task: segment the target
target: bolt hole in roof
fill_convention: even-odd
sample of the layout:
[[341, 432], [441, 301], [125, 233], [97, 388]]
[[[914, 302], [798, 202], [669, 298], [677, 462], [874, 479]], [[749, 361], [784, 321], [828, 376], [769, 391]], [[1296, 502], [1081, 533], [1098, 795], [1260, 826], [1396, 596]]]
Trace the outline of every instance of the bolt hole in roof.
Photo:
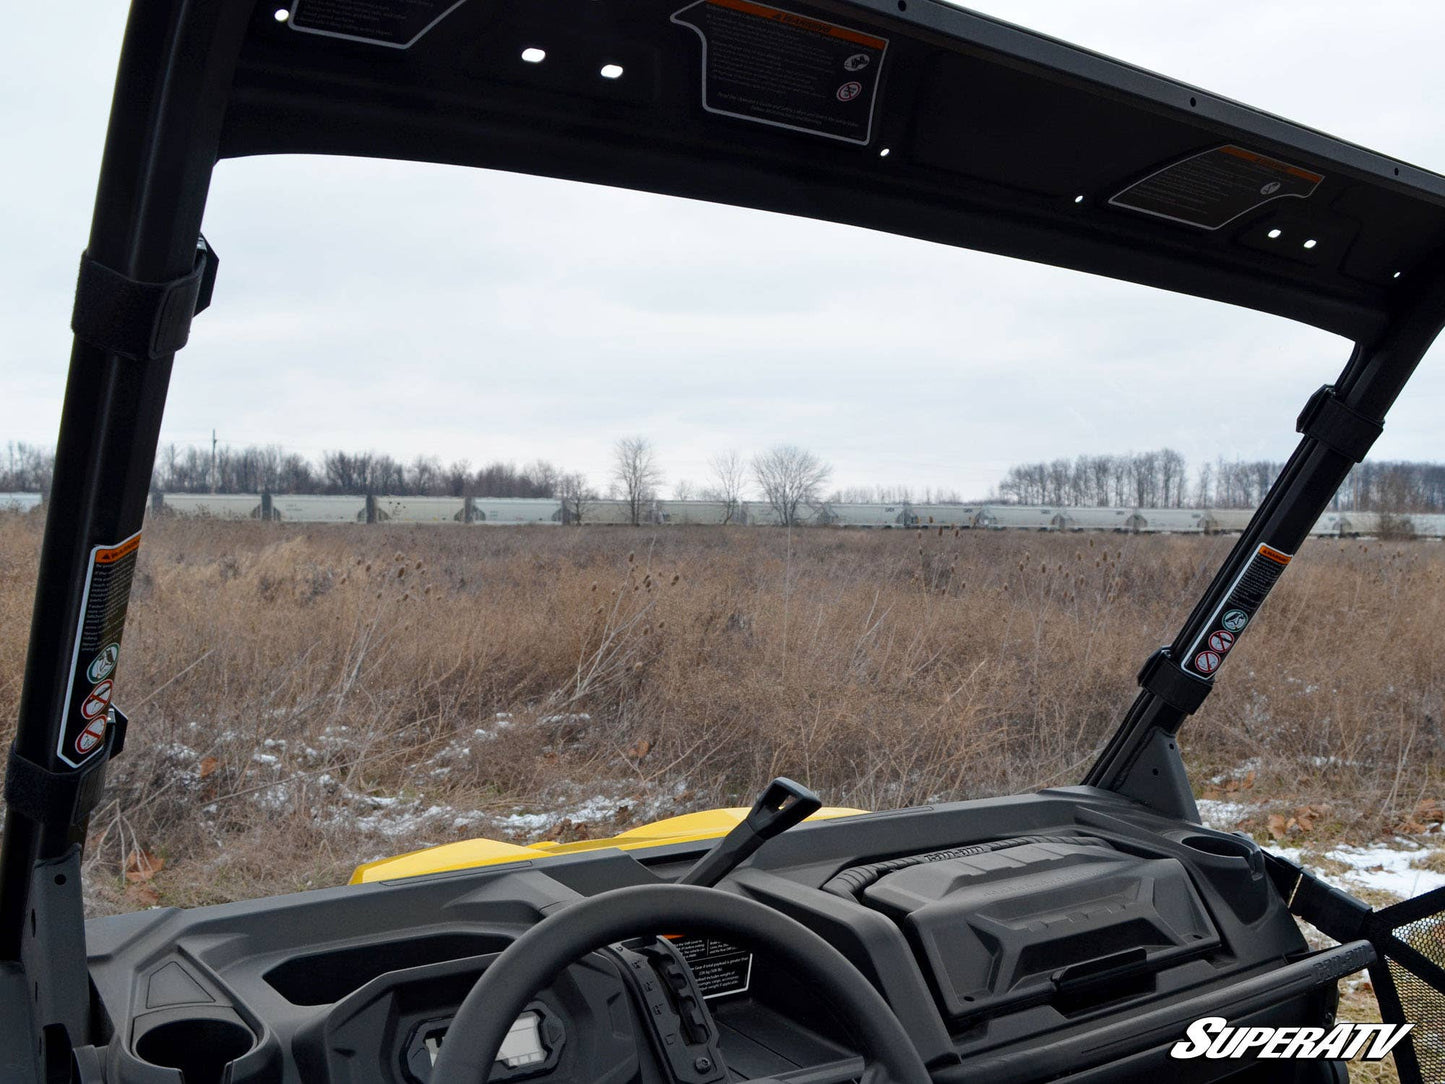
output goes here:
[[614, 80], [620, 78], [623, 74], [624, 70], [622, 66], [610, 63], [603, 66], [600, 70], [600, 74], [604, 79]]
[[545, 59], [546, 55], [545, 50], [535, 47], [530, 47], [523, 50], [521, 54], [521, 59], [525, 62], [533, 64], [541, 63]]
[[1076, 205], [1083, 203], [1085, 199], [1084, 195], [1080, 194], [1076, 195], [1073, 201]]
[[1267, 236], [1271, 239], [1278, 239], [1282, 234], [1282, 230], [1278, 228], [1269, 229]]
[[274, 19], [278, 22], [286, 22], [289, 18], [289, 9], [285, 8], [279, 8], [274, 11]]
[[889, 156], [890, 152], [890, 148], [885, 147], [880, 149], [879, 154], [880, 157], [885, 157]]
[[1317, 243], [1316, 239], [1307, 239], [1303, 244], [1304, 249], [1312, 249], [1316, 247]]

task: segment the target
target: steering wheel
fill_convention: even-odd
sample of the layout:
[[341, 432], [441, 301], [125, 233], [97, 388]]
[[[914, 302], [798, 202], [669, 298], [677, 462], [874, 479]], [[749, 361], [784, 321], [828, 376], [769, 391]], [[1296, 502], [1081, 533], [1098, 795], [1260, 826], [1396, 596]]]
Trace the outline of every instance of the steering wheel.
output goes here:
[[800, 923], [756, 901], [711, 888], [664, 883], [613, 890], [570, 904], [546, 918], [509, 945], [478, 979], [449, 1026], [431, 1074], [431, 1084], [484, 1084], [509, 1029], [534, 995], [580, 957], [615, 942], [671, 930], [719, 934], [746, 947], [763, 950], [816, 989], [834, 1007], [865, 1060], [864, 1084], [930, 1084], [930, 1077], [907, 1033], [885, 1000], [842, 954]]

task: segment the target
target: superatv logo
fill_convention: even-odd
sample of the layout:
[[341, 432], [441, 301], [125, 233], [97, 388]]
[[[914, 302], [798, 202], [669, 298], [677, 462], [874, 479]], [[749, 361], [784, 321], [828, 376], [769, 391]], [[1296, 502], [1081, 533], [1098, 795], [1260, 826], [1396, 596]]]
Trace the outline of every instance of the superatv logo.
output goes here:
[[1252, 1056], [1263, 1059], [1327, 1059], [1380, 1061], [1414, 1028], [1413, 1024], [1340, 1023], [1329, 1029], [1318, 1027], [1232, 1027], [1222, 1017], [1206, 1017], [1195, 1021], [1186, 1030], [1187, 1039], [1174, 1044], [1170, 1055], [1176, 1059], [1208, 1058], [1213, 1059], [1232, 1059]]

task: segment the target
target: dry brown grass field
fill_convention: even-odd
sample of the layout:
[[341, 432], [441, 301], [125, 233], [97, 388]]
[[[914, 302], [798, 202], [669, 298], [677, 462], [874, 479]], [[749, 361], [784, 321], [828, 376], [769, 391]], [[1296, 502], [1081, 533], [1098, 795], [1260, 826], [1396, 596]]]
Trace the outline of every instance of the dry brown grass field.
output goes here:
[[[1152, 648], [1169, 639], [1233, 540], [1177, 537], [710, 528], [614, 529], [333, 527], [161, 520], [148, 523], [120, 672], [118, 703], [132, 715], [131, 736], [90, 832], [91, 911], [209, 902], [343, 882], [357, 862], [478, 834], [520, 840], [611, 834], [639, 821], [718, 804], [742, 804], [773, 774], [793, 774], [835, 803], [875, 809], [1076, 782], [1135, 693], [1134, 672]], [[1181, 736], [1200, 793], [1248, 804], [1244, 827], [1265, 833], [1271, 813], [1318, 840], [1433, 828], [1439, 793], [1445, 665], [1438, 633], [1445, 593], [1445, 551], [1438, 544], [1310, 541], [1223, 672], [1218, 690]], [[38, 517], [0, 516], [0, 739], [14, 725], [40, 536]]]

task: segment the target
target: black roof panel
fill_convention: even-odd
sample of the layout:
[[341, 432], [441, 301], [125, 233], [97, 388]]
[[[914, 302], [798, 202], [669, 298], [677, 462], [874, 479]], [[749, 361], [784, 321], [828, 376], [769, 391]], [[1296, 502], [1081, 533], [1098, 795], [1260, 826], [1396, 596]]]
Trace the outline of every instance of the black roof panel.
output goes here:
[[[834, 220], [1116, 277], [1257, 308], [1359, 339], [1375, 334], [1397, 307], [1395, 297], [1445, 244], [1445, 178], [1148, 72], [973, 13], [929, 0], [763, 4], [742, 0], [413, 0], [407, 25], [367, 28], [361, 0], [296, 0], [285, 22], [266, 4], [256, 10], [221, 136], [221, 156], [292, 152], [358, 155], [460, 164], [542, 174]], [[858, 95], [850, 128], [846, 106], [808, 104], [808, 63], [827, 64], [833, 46], [865, 55], [856, 83], [839, 68], [839, 96]], [[1207, 227], [1158, 213], [1161, 198], [1215, 200]], [[1273, 177], [1286, 182], [1271, 198], [1241, 199], [1249, 183], [1266, 189]], [[711, 34], [712, 97], [704, 107], [704, 38]], [[1119, 196], [1152, 176], [1146, 200]], [[541, 64], [521, 59], [528, 48], [545, 50]], [[620, 79], [599, 75], [607, 63], [622, 67]], [[795, 105], [799, 124], [778, 122]]]

